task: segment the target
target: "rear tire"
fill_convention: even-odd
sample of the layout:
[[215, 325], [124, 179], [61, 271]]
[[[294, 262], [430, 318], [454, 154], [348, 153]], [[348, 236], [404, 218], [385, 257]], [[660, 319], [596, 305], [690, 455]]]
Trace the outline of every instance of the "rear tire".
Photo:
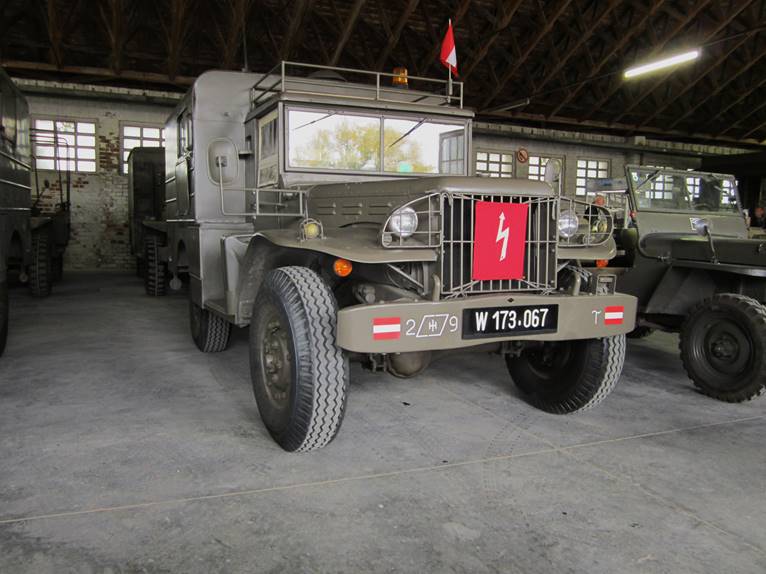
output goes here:
[[696, 387], [705, 395], [727, 402], [744, 402], [766, 394], [766, 308], [755, 299], [737, 294], [719, 294], [696, 305], [690, 312], [681, 329], [679, 347], [684, 368]]
[[224, 351], [228, 346], [231, 330], [231, 324], [226, 320], [206, 309], [203, 309], [190, 300], [190, 324], [192, 337], [199, 350], [206, 353], [215, 353]]
[[626, 344], [624, 334], [605, 338], [544, 343], [524, 350], [519, 357], [506, 357], [507, 366], [512, 379], [530, 404], [544, 411], [556, 414], [565, 414], [586, 410], [598, 404], [612, 391], [620, 377], [624, 361]]
[[336, 345], [337, 303], [327, 284], [315, 272], [303, 267], [283, 267], [270, 272], [259, 290], [250, 327], [250, 354], [251, 376], [258, 409], [269, 433], [284, 450], [291, 452], [305, 452], [321, 448], [332, 441], [340, 428], [345, 412], [349, 380], [349, 365], [347, 355]]
[[0, 355], [1, 357], [6, 346], [8, 330], [9, 310], [8, 285], [7, 281], [0, 282]]
[[151, 296], [164, 296], [166, 293], [166, 264], [160, 260], [160, 250], [162, 246], [160, 240], [157, 236], [152, 235], [145, 237], [144, 250], [144, 258], [146, 266], [146, 271], [144, 279], [146, 293]]
[[45, 228], [32, 233], [32, 263], [29, 269], [29, 285], [31, 293], [34, 297], [46, 297], [50, 295], [52, 278], [53, 272], [50, 251], [50, 244], [48, 232]]

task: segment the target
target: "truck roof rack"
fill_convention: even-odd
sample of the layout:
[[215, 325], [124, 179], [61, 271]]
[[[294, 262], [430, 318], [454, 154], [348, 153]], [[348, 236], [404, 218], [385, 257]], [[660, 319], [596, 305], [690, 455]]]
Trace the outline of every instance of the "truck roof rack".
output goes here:
[[[417, 90], [384, 85], [384, 79], [401, 77], [399, 74], [287, 61], [281, 61], [250, 88], [250, 99], [251, 109], [256, 108], [274, 96], [284, 93], [313, 96], [328, 96], [359, 101], [414, 104], [463, 108], [463, 82], [407, 75], [407, 80], [418, 86]], [[321, 72], [332, 72], [340, 75], [347, 81], [332, 80], [325, 75], [320, 78]], [[338, 89], [328, 91], [328, 84], [336, 83]], [[352, 82], [349, 76], [358, 80]]]

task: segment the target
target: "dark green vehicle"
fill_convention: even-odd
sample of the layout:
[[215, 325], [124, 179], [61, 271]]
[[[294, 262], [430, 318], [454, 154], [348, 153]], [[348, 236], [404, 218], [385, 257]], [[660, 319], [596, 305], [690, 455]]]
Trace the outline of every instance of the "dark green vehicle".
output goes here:
[[742, 402], [756, 397], [766, 392], [766, 239], [750, 239], [737, 194], [736, 181], [729, 175], [634, 166], [628, 166], [622, 187], [627, 189], [629, 205], [618, 209], [616, 237], [619, 251], [607, 268], [617, 273], [619, 290], [639, 298], [637, 328], [630, 336], [639, 337], [658, 329], [680, 333], [680, 354], [686, 372], [702, 393], [726, 402]]
[[[527, 180], [482, 178], [474, 176], [471, 143], [472, 112], [462, 106], [462, 85], [410, 76], [411, 88], [392, 86], [393, 75], [285, 62], [267, 75], [216, 71], [201, 75], [166, 123], [166, 194], [162, 220], [146, 220], [146, 290], [149, 295], [164, 295], [166, 285], [189, 283], [191, 337], [202, 352], [221, 352], [227, 347], [232, 326], [250, 327], [251, 376], [259, 411], [271, 435], [287, 451], [306, 451], [324, 446], [336, 436], [345, 412], [352, 360], [399, 377], [417, 376], [436, 356], [461, 351], [494, 352], [506, 361], [510, 377], [532, 403], [555, 414], [579, 411], [599, 403], [613, 388], [621, 374], [625, 349], [624, 335], [634, 328], [636, 298], [615, 292], [614, 274], [591, 273], [582, 263], [615, 256], [612, 221], [607, 209], [561, 198], [555, 185]], [[476, 361], [476, 376], [481, 378], [483, 358]]]

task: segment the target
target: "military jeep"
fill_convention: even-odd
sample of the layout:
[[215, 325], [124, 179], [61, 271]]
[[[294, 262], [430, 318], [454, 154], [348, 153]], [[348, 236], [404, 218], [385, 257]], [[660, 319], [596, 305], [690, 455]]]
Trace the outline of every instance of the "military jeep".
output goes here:
[[147, 221], [147, 294], [162, 295], [167, 278], [175, 289], [189, 282], [191, 336], [200, 350], [213, 353], [227, 348], [232, 325], [249, 326], [251, 376], [258, 408], [269, 433], [287, 451], [307, 451], [327, 445], [339, 430], [346, 406], [351, 359], [402, 378], [419, 374], [436, 355], [463, 350], [493, 352], [504, 356], [511, 377], [531, 403], [556, 414], [591, 408], [610, 392], [621, 374], [625, 349], [624, 334], [632, 330], [636, 303], [632, 296], [615, 293], [614, 275], [587, 270], [587, 263], [614, 256], [613, 223], [606, 209], [560, 198], [553, 169], [548, 182], [472, 177], [471, 132], [472, 112], [462, 106], [462, 83], [411, 77], [405, 87], [402, 76], [284, 62], [266, 75], [218, 71], [202, 74], [166, 124], [166, 208], [162, 221]]
[[766, 240], [748, 238], [748, 230], [737, 196], [736, 180], [729, 175], [627, 165], [625, 180], [606, 182], [611, 191], [620, 186], [628, 192], [625, 214], [617, 217], [618, 256], [610, 261], [608, 269], [617, 273], [621, 291], [635, 295], [639, 299], [637, 329], [628, 336], [643, 337], [658, 329], [680, 333], [680, 353], [684, 368], [696, 387], [704, 394], [728, 402], [746, 401], [764, 393], [766, 386], [766, 265]]

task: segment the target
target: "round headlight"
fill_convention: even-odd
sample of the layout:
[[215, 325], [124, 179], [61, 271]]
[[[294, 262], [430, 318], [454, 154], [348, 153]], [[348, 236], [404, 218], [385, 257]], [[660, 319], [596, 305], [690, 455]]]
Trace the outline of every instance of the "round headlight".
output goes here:
[[575, 235], [579, 226], [579, 219], [576, 214], [572, 211], [567, 210], [560, 213], [558, 220], [558, 230], [560, 235], [568, 240]]
[[392, 232], [402, 238], [407, 238], [413, 235], [417, 229], [418, 225], [418, 216], [414, 209], [410, 207], [403, 207], [398, 209], [391, 215], [389, 224]]

